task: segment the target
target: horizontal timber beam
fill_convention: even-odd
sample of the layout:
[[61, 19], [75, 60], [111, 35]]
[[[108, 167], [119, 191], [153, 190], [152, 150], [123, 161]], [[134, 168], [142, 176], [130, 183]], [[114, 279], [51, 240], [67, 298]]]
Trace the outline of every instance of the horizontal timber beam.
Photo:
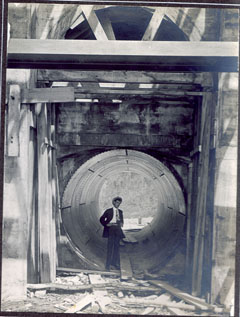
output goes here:
[[181, 141], [182, 141], [180, 136], [156, 135], [143, 135], [129, 134], [97, 133], [71, 133], [64, 132], [58, 133], [59, 143], [61, 145], [75, 145], [73, 146], [81, 145], [96, 146], [100, 147], [105, 146], [131, 146], [144, 147], [148, 146], [160, 148], [182, 148]]
[[[81, 82], [81, 86], [77, 86], [76, 83], [70, 82], [64, 82], [64, 86], [65, 85], [69, 87], [75, 87], [76, 92], [93, 92], [97, 93], [102, 92], [109, 91], [109, 93], [114, 93], [118, 91], [127, 93], [131, 94], [133, 90], [138, 92], [136, 93], [147, 92], [159, 93], [157, 92], [160, 91], [166, 92], [168, 91], [195, 92], [199, 92], [203, 90], [200, 85], [180, 84], [150, 84], [150, 86], [145, 84], [141, 85], [133, 83], [128, 83], [124, 85], [126, 86], [120, 87], [114, 87], [114, 83], [102, 85], [101, 86], [97, 83], [87, 82]], [[52, 87], [63, 87], [63, 82], [59, 83], [54, 81]]]
[[21, 103], [38, 103], [42, 102], [46, 103], [57, 102], [71, 102], [75, 100], [74, 92], [74, 88], [72, 87], [63, 87], [59, 88], [40, 88], [24, 89], [22, 93]]
[[91, 100], [97, 99], [102, 102], [108, 103], [112, 103], [112, 100], [117, 100], [124, 101], [132, 103], [136, 102], [138, 104], [146, 104], [146, 102], [152, 102], [150, 101], [159, 102], [160, 104], [171, 105], [183, 105], [187, 107], [193, 107], [195, 103], [193, 103], [193, 100], [188, 100], [189, 96], [188, 98], [183, 98], [179, 99], [179, 98], [184, 96], [178, 96], [177, 99], [170, 96], [151, 95], [147, 95], [143, 96], [139, 95], [110, 95], [112, 94], [106, 95], [105, 95], [83, 94], [77, 94], [75, 95], [76, 99], [76, 102], [81, 99], [82, 99], [84, 103], [84, 99], [93, 99]]
[[174, 95], [178, 96], [187, 95], [201, 95], [204, 93], [199, 91], [194, 91], [174, 90], [174, 88], [171, 90], [162, 89], [156, 90], [132, 89], [134, 90], [122, 89], [95, 89], [95, 92], [94, 90], [78, 88], [75, 88], [75, 93], [76, 95], [81, 94], [85, 94], [102, 95], [106, 94], [106, 95], [110, 94], [111, 95], [141, 95], [139, 96], [150, 95], [154, 96], [157, 95]]
[[78, 99], [99, 99], [105, 102], [110, 101], [110, 102], [114, 99], [120, 100], [137, 101], [140, 99], [144, 102], [144, 99], [153, 99], [156, 101], [162, 102], [166, 104], [180, 104], [191, 105], [194, 100], [192, 96], [198, 96], [204, 94], [204, 92], [198, 92], [166, 91], [159, 91], [157, 95], [147, 91], [141, 94], [139, 90], [135, 91], [113, 91], [113, 92], [105, 90], [101, 91], [94, 91], [87, 93], [81, 92], [85, 90], [83, 89], [79, 90], [73, 87], [61, 87], [57, 88], [39, 88], [23, 89], [21, 96], [21, 103], [37, 103], [41, 102], [54, 103], [78, 102]]
[[42, 69], [38, 70], [37, 81], [47, 81], [74, 82], [92, 82], [119, 83], [124, 82], [124, 83], [163, 84], [167, 84], [171, 83], [176, 84], [200, 84], [205, 87], [210, 85], [208, 81], [207, 82], [202, 73], [189, 73], [163, 72], [141, 71], [103, 71], [99, 70], [94, 71], [90, 70], [86, 71], [72, 70], [50, 70]]
[[238, 59], [238, 42], [192, 42], [140, 41], [104, 41], [84, 40], [59, 40], [19, 39], [12, 39], [9, 41], [8, 54], [8, 68], [49, 68], [53, 69], [58, 68], [68, 69], [131, 70], [177, 71], [195, 71], [236, 72]]

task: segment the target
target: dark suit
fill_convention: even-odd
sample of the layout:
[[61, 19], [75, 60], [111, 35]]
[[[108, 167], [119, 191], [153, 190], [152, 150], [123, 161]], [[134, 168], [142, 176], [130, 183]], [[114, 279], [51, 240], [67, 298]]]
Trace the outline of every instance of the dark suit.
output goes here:
[[118, 209], [119, 215], [119, 221], [115, 224], [110, 224], [110, 226], [107, 226], [113, 218], [113, 214], [114, 214], [113, 208], [110, 208], [106, 210], [100, 218], [100, 223], [104, 226], [103, 235], [101, 235], [105, 238], [108, 238], [107, 253], [106, 268], [110, 268], [110, 265], [119, 266], [120, 262], [119, 249], [119, 245], [120, 239], [124, 238], [125, 236], [123, 232], [121, 227], [122, 227], [124, 222], [123, 219], [123, 214], [122, 210]]

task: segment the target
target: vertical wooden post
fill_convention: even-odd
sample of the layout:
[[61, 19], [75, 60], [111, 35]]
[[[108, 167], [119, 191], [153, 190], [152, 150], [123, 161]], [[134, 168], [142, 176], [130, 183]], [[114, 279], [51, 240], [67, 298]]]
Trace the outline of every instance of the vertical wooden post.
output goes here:
[[39, 283], [39, 256], [38, 233], [38, 212], [36, 203], [37, 199], [38, 187], [38, 174], [37, 169], [38, 165], [37, 146], [37, 136], [36, 131], [35, 116], [33, 106], [29, 114], [30, 114], [29, 123], [30, 121], [30, 127], [29, 150], [29, 207], [30, 213], [28, 217], [28, 225], [29, 229], [28, 236], [28, 265], [27, 269], [28, 277], [28, 283]]
[[39, 245], [40, 269], [40, 282], [44, 283], [54, 281], [56, 276], [56, 232], [55, 228], [56, 198], [55, 165], [56, 158], [53, 147], [55, 140], [55, 108], [50, 104], [42, 104], [37, 120], [38, 142], [38, 197]]
[[[194, 279], [193, 272], [194, 253], [195, 231], [196, 220], [197, 204], [198, 190], [199, 168], [199, 153], [195, 153], [193, 157], [192, 170], [192, 181], [191, 185], [192, 189], [191, 196], [191, 215], [189, 221], [188, 219], [189, 225], [188, 247], [189, 259], [189, 269], [188, 274], [191, 281], [190, 291], [192, 291], [192, 284]], [[200, 145], [200, 138], [201, 116], [201, 100], [199, 100], [197, 107], [195, 110], [194, 121], [194, 149]]]
[[20, 116], [20, 86], [18, 85], [10, 85], [9, 91], [8, 106], [8, 114], [7, 135], [7, 152], [8, 156], [19, 156], [19, 138]]
[[[193, 173], [193, 165], [191, 162], [188, 166], [188, 192], [187, 211], [187, 228], [186, 251], [186, 262], [185, 271], [186, 281], [190, 282], [189, 272], [191, 272], [192, 255], [191, 248], [192, 240], [191, 235], [192, 209], [191, 211], [192, 205], [192, 193]], [[188, 282], [189, 288], [190, 286]]]
[[38, 169], [39, 173], [38, 184], [38, 205], [39, 227], [39, 244], [40, 266], [40, 282], [44, 283], [47, 282], [51, 282], [51, 272], [50, 268], [51, 250], [51, 242], [50, 227], [51, 211], [49, 201], [49, 184], [48, 161], [48, 151], [46, 142], [47, 130], [47, 108], [46, 104], [42, 104], [40, 113], [37, 120], [38, 144]]
[[199, 167], [200, 176], [199, 180], [198, 189], [196, 221], [195, 236], [194, 248], [193, 271], [193, 276], [192, 291], [194, 295], [200, 296], [202, 292], [203, 263], [204, 251], [204, 239], [206, 224], [206, 199], [209, 177], [209, 161], [210, 145], [211, 123], [211, 107], [208, 106], [212, 104], [212, 93], [207, 93], [203, 101], [203, 108], [202, 119], [201, 132], [202, 144], [201, 163]]

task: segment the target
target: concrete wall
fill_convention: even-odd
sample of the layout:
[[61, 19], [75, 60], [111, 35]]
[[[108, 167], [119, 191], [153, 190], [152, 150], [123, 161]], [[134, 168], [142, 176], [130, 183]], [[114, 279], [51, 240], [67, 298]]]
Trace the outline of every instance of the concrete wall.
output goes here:
[[215, 188], [214, 211], [213, 262], [212, 291], [213, 300], [230, 305], [234, 297], [234, 281], [236, 231], [236, 204], [237, 182], [237, 153], [238, 137], [237, 133], [238, 103], [238, 93], [237, 89], [238, 83], [238, 73], [227, 74], [221, 73], [219, 76], [219, 93], [216, 118], [217, 122], [216, 160]]

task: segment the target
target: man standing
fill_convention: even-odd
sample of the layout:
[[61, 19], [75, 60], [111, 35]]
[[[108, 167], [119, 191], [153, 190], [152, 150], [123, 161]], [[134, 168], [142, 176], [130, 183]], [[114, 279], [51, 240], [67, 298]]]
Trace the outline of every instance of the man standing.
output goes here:
[[104, 226], [103, 235], [104, 238], [108, 238], [106, 266], [106, 270], [110, 270], [110, 264], [116, 269], [120, 269], [120, 259], [119, 248], [120, 240], [125, 237], [125, 236], [122, 230], [123, 224], [124, 223], [123, 218], [123, 212], [118, 208], [122, 202], [122, 197], [115, 197], [112, 201], [113, 207], [106, 210], [100, 218], [100, 223]]

